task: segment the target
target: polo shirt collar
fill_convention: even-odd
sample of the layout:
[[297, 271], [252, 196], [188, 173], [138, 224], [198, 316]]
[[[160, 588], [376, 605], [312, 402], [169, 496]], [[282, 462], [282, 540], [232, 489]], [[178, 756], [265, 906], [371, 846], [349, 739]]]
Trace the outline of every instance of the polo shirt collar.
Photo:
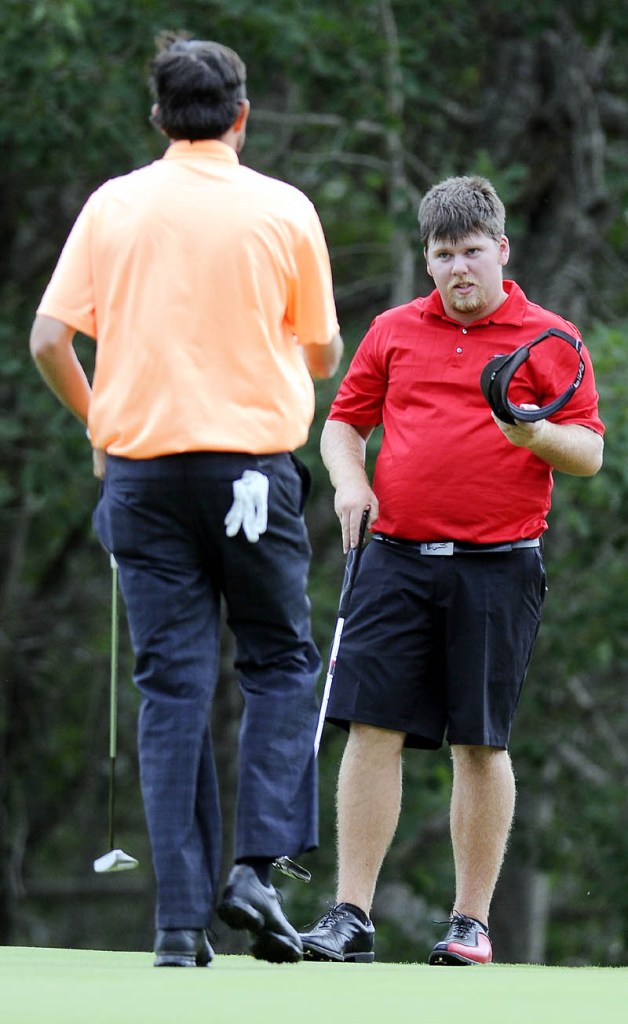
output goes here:
[[[519, 326], [523, 324], [527, 300], [523, 291], [515, 281], [509, 280], [503, 280], [503, 287], [508, 296], [501, 305], [490, 314], [471, 323], [466, 327], [483, 325], [491, 323]], [[436, 316], [446, 321], [459, 325], [460, 321], [456, 320], [445, 313], [441, 297], [436, 288], [423, 300], [422, 311]]]
[[204, 140], [180, 140], [172, 141], [163, 155], [163, 159], [177, 159], [193, 157], [207, 157], [227, 163], [238, 164], [240, 159], [232, 147], [219, 140]]

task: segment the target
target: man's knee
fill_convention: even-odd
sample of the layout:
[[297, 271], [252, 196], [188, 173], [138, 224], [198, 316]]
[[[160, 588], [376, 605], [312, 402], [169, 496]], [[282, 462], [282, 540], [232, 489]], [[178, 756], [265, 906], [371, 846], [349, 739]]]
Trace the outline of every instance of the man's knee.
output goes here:
[[508, 751], [504, 748], [483, 746], [451, 745], [451, 753], [454, 770], [472, 772], [486, 772], [511, 770], [511, 763]]
[[351, 723], [347, 748], [352, 750], [371, 754], [375, 752], [382, 755], [399, 756], [403, 748], [406, 734], [404, 733], [377, 727], [362, 723]]

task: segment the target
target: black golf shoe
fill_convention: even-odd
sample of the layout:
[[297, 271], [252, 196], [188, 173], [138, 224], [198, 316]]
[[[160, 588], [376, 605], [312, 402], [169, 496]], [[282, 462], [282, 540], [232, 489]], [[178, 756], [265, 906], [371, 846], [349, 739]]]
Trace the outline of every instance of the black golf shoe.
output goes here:
[[237, 864], [230, 872], [222, 901], [216, 913], [229, 926], [237, 930], [248, 929], [255, 937], [251, 950], [255, 958], [274, 963], [299, 962], [303, 954], [301, 941], [297, 932], [288, 921], [282, 910], [279, 895], [272, 885], [263, 885], [252, 867], [246, 864]]
[[435, 945], [429, 957], [429, 965], [444, 965], [457, 966], [462, 965], [485, 964], [492, 962], [493, 956], [492, 946], [486, 927], [479, 921], [454, 911], [450, 923], [449, 929], [444, 939]]
[[306, 931], [300, 933], [305, 959], [320, 961], [369, 963], [374, 961], [374, 941], [375, 929], [370, 920], [365, 923], [352, 911], [348, 903], [340, 903], [333, 907]]
[[198, 929], [159, 929], [156, 934], [154, 949], [155, 954], [154, 967], [205, 967], [210, 965], [215, 954], [208, 940], [206, 930]]

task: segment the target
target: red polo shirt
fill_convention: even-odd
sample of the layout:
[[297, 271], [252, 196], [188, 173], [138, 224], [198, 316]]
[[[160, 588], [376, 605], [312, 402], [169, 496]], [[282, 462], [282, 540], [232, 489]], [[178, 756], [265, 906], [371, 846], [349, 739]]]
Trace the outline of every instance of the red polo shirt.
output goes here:
[[[413, 541], [451, 539], [477, 543], [486, 543], [538, 537], [546, 528], [553, 481], [551, 467], [526, 449], [513, 447], [495, 424], [479, 386], [481, 371], [492, 356], [508, 353], [552, 326], [579, 337], [573, 324], [531, 302], [514, 281], [503, 282], [508, 298], [490, 315], [467, 326], [446, 316], [438, 291], [382, 313], [373, 321], [354, 357], [331, 408], [329, 418], [364, 427], [383, 425], [383, 438], [374, 473], [373, 487], [381, 507], [374, 529]], [[532, 402], [542, 406], [562, 392], [574, 378], [578, 362], [577, 352], [563, 340], [551, 339], [533, 348], [530, 358], [516, 377], [508, 396], [517, 404]], [[583, 381], [571, 400], [551, 419], [555, 422], [581, 424], [603, 435], [591, 359], [583, 345], [582, 354], [586, 367]]]

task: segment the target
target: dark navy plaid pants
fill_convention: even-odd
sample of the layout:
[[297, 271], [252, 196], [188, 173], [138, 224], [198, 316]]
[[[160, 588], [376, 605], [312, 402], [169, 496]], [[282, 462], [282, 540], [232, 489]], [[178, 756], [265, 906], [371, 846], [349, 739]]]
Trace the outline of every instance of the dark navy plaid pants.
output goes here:
[[[236, 641], [236, 667], [244, 703], [240, 733], [235, 858], [297, 855], [317, 845], [317, 787], [313, 746], [317, 717], [316, 685], [321, 660], [312, 639], [306, 586], [311, 552], [302, 514], [304, 495], [303, 469], [289, 453], [266, 456], [200, 452], [136, 461], [109, 456], [101, 497], [94, 514], [94, 526], [102, 544], [116, 557], [135, 658], [134, 680], [142, 695], [138, 733], [141, 785], [157, 883], [156, 926], [162, 928], [207, 928], [215, 908], [220, 870], [221, 826], [217, 783], [209, 719], [219, 668], [221, 597]], [[269, 476], [269, 527], [256, 544], [248, 541], [242, 531], [227, 539], [223, 520], [233, 501], [232, 484], [248, 468]]]

